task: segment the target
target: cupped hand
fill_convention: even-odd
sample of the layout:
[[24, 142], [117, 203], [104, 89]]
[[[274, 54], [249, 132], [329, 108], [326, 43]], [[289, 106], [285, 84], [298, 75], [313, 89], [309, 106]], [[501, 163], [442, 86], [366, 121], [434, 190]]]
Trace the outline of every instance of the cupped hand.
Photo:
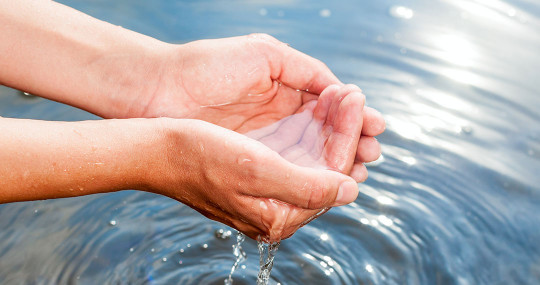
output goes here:
[[[334, 113], [344, 96], [353, 91], [361, 91], [358, 87], [351, 85], [343, 85], [323, 63], [294, 49], [270, 36], [263, 34], [255, 34], [247, 36], [210, 40], [203, 40], [173, 47], [169, 53], [164, 55], [168, 60], [155, 91], [147, 101], [144, 110], [132, 116], [187, 118], [200, 119], [242, 133], [268, 126], [303, 110], [323, 93], [338, 93], [330, 113]], [[358, 161], [365, 162], [376, 159], [379, 155], [379, 143], [372, 137], [380, 134], [384, 130], [385, 124], [383, 118], [376, 110], [367, 107], [354, 115], [363, 117], [362, 137], [359, 142]], [[371, 149], [376, 151], [363, 151]]]
[[151, 191], [173, 198], [192, 207], [207, 217], [234, 227], [252, 238], [260, 237], [267, 241], [277, 241], [288, 237], [312, 218], [329, 207], [343, 205], [354, 201], [358, 194], [357, 183], [350, 177], [335, 171], [300, 166], [290, 162], [262, 143], [230, 130], [199, 120], [184, 120], [162, 119], [164, 127], [165, 149], [162, 153], [167, 159], [156, 159], [152, 170], [158, 172], [149, 174]]
[[[351, 85], [342, 87], [333, 85], [323, 91], [317, 100], [309, 101], [301, 107], [298, 113], [281, 120], [269, 126], [246, 133], [248, 137], [258, 140], [276, 152], [289, 161], [301, 166], [330, 169], [352, 176], [358, 182], [363, 182], [367, 177], [367, 171], [362, 162], [375, 160], [380, 154], [380, 148], [378, 143], [368, 142], [373, 138], [365, 137], [361, 138], [361, 132], [363, 128], [363, 116], [359, 115], [364, 110], [365, 97], [357, 87]], [[366, 129], [373, 128], [369, 125]], [[358, 147], [361, 142], [362, 147]]]

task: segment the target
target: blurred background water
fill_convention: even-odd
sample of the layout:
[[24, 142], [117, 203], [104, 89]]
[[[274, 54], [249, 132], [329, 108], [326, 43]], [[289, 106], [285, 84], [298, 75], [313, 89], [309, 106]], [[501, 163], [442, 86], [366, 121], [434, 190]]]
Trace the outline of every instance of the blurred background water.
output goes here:
[[[345, 82], [358, 84], [367, 95], [367, 104], [383, 112], [388, 124], [387, 130], [379, 139], [383, 146], [383, 159], [369, 166], [370, 178], [360, 186], [361, 194], [354, 204], [334, 209], [300, 230], [290, 239], [283, 241], [275, 261], [271, 284], [487, 284], [540, 284], [540, 2], [533, 0], [458, 0], [380, 1], [342, 0], [338, 1], [276, 0], [271, 1], [61, 0], [66, 4], [98, 18], [169, 42], [182, 43], [198, 39], [234, 36], [257, 32], [268, 33], [298, 49], [322, 60]], [[223, 284], [234, 261], [232, 247], [235, 237], [227, 239], [216, 237], [215, 231], [229, 229], [170, 199], [146, 193], [126, 191], [117, 193], [69, 199], [0, 205], [0, 284]], [[6, 87], [0, 87], [0, 116], [56, 120], [81, 120], [98, 118], [79, 110], [40, 98], [26, 97]], [[258, 255], [255, 241], [247, 241], [244, 246], [249, 258], [234, 274], [235, 284], [254, 284], [258, 267]]]

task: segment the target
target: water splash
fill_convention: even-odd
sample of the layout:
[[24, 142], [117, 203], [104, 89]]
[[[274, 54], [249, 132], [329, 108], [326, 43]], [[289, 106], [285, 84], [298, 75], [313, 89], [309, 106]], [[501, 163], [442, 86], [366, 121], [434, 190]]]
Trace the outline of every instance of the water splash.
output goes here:
[[229, 275], [227, 279], [224, 280], [224, 284], [227, 285], [232, 285], [233, 281], [232, 276], [238, 267], [240, 263], [241, 263], [246, 260], [247, 256], [245, 252], [242, 247], [242, 245], [245, 240], [245, 236], [242, 232], [237, 232], [237, 242], [233, 247], [233, 253], [236, 258], [235, 262], [232, 267]]
[[257, 278], [257, 285], [267, 285], [270, 278], [270, 274], [273, 266], [274, 259], [280, 244], [280, 242], [268, 243], [263, 242], [259, 236], [258, 241], [258, 249], [260, 257], [260, 267], [259, 272]]

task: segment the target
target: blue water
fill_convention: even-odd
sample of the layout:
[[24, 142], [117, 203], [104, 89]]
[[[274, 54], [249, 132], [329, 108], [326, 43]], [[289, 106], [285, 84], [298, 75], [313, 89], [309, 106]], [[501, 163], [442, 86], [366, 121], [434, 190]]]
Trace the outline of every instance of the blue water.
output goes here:
[[[149, 1], [61, 0], [66, 4], [99, 18], [169, 42], [181, 43], [193, 40], [265, 32], [325, 62], [343, 81], [358, 84], [367, 95], [367, 103], [383, 112], [389, 127], [380, 138], [384, 158], [369, 167], [370, 177], [361, 187], [360, 198], [351, 205], [334, 209], [301, 229], [291, 238], [282, 242], [274, 264], [270, 284], [470, 284], [540, 284], [540, 90], [540, 3], [535, 0], [513, 0], [325, 1]], [[234, 262], [232, 246], [237, 238], [216, 238], [215, 231], [227, 228], [168, 198], [134, 191], [125, 192], [68, 199], [9, 204], [0, 206], [0, 284], [223, 284]], [[38, 98], [28, 98], [11, 89], [0, 87], [0, 116], [57, 120], [98, 119], [80, 110]], [[247, 241], [243, 246], [248, 255], [246, 262], [234, 272], [235, 284], [254, 284], [258, 269], [258, 253], [255, 241]]]

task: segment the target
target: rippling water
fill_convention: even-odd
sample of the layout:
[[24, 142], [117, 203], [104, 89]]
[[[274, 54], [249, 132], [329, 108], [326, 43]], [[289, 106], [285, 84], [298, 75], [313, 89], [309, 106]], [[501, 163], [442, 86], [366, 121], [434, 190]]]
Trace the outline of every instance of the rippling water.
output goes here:
[[[303, 228], [291, 238], [282, 242], [272, 272], [271, 283], [292, 284], [540, 284], [540, 278], [540, 50], [540, 4], [536, 0], [368, 1], [165, 1], [62, 1], [67, 4], [99, 18], [171, 42], [266, 32], [327, 63], [343, 81], [359, 84], [367, 95], [367, 103], [384, 113], [389, 128], [380, 138], [385, 158], [370, 166], [370, 178], [361, 186], [361, 194], [355, 204], [334, 209]], [[127, 191], [118, 193], [69, 199], [0, 205], [0, 284], [223, 284], [234, 262], [232, 247], [236, 238], [216, 238], [216, 230], [228, 228], [204, 218], [192, 210], [170, 199], [146, 193]], [[96, 119], [87, 113], [43, 99], [25, 97], [5, 87], [0, 87], [0, 116], [61, 120]], [[255, 241], [246, 241], [243, 246], [249, 258], [234, 273], [235, 284], [254, 284], [258, 269], [258, 253]]]

